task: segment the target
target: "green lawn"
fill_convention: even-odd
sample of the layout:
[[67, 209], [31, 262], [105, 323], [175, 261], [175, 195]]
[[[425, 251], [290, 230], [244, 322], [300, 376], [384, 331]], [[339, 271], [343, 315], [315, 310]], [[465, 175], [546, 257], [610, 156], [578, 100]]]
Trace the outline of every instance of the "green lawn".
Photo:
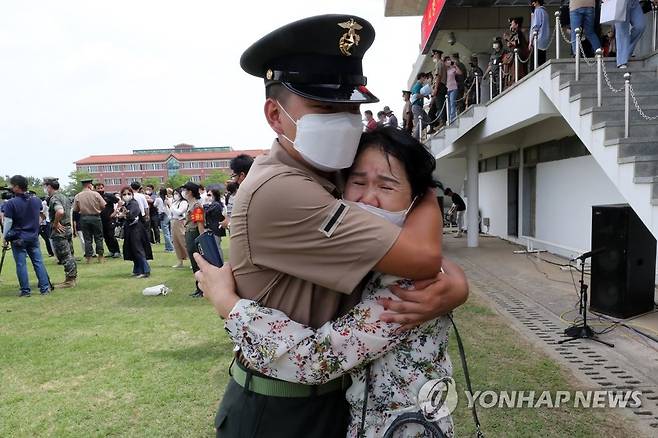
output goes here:
[[[212, 419], [227, 379], [227, 369], [233, 350], [223, 331], [220, 321], [206, 301], [187, 297], [195, 285], [190, 269], [172, 269], [175, 257], [156, 245], [151, 278], [144, 280], [130, 278], [132, 263], [109, 259], [104, 265], [79, 263], [79, 285], [76, 289], [58, 290], [46, 297], [39, 296], [34, 283], [32, 298], [19, 298], [12, 256], [8, 252], [0, 282], [0, 437], [74, 436], [79, 437], [122, 436], [136, 437], [175, 436], [213, 436]], [[468, 351], [475, 389], [536, 389], [545, 387], [569, 389], [568, 379], [551, 360], [533, 351], [496, 315], [476, 300], [459, 310], [457, 316]], [[531, 436], [612, 436], [609, 427], [614, 423], [603, 412], [538, 409], [509, 410], [491, 409], [479, 412], [488, 437]], [[461, 401], [455, 419], [459, 436], [471, 436], [472, 420]], [[165, 283], [174, 290], [167, 297], [143, 297], [140, 292], [145, 286]], [[47, 266], [54, 283], [64, 280], [63, 268], [48, 257]], [[454, 341], [451, 348], [458, 383], [463, 381]]]

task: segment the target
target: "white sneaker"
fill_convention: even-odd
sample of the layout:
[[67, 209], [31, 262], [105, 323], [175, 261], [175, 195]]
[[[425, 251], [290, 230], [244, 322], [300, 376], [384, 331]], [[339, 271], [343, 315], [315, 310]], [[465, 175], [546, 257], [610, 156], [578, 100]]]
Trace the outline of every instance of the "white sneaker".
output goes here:
[[182, 262], [181, 264], [173, 265], [172, 268], [182, 268], [183, 266]]

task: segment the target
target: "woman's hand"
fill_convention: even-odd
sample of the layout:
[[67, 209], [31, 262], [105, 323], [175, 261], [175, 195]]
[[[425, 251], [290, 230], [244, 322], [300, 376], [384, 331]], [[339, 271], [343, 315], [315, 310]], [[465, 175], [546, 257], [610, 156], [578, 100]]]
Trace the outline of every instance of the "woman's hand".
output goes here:
[[221, 268], [217, 268], [209, 263], [198, 253], [193, 254], [200, 270], [195, 273], [195, 278], [199, 283], [199, 287], [207, 300], [211, 302], [217, 313], [223, 318], [227, 318], [233, 308], [240, 298], [236, 293], [236, 287], [232, 272], [231, 266], [227, 263]]

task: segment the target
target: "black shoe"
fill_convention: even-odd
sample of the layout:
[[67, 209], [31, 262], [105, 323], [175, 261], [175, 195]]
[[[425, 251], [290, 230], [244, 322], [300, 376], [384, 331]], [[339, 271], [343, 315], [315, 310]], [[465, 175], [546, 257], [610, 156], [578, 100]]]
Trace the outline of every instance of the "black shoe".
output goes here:
[[21, 292], [19, 295], [19, 297], [31, 297], [31, 293], [29, 292]]
[[194, 298], [198, 298], [203, 297], [203, 292], [199, 290], [198, 290], [191, 294], [189, 295]]
[[47, 291], [40, 292], [41, 297], [42, 296], [47, 295], [49, 295], [51, 291], [49, 290], [45, 290]]
[[150, 277], [150, 273], [143, 273], [145, 274], [140, 274], [135, 277], [135, 278], [142, 279], [142, 278], [146, 278]]

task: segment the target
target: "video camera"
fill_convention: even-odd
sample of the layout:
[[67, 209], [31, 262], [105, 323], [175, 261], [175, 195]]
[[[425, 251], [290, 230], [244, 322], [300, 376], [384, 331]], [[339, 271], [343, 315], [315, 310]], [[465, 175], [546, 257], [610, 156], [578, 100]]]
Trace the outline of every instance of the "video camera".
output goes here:
[[0, 192], [3, 192], [0, 194], [0, 198], [3, 200], [8, 200], [13, 198], [14, 196], [13, 192], [9, 189], [9, 187], [4, 186], [0, 186]]

